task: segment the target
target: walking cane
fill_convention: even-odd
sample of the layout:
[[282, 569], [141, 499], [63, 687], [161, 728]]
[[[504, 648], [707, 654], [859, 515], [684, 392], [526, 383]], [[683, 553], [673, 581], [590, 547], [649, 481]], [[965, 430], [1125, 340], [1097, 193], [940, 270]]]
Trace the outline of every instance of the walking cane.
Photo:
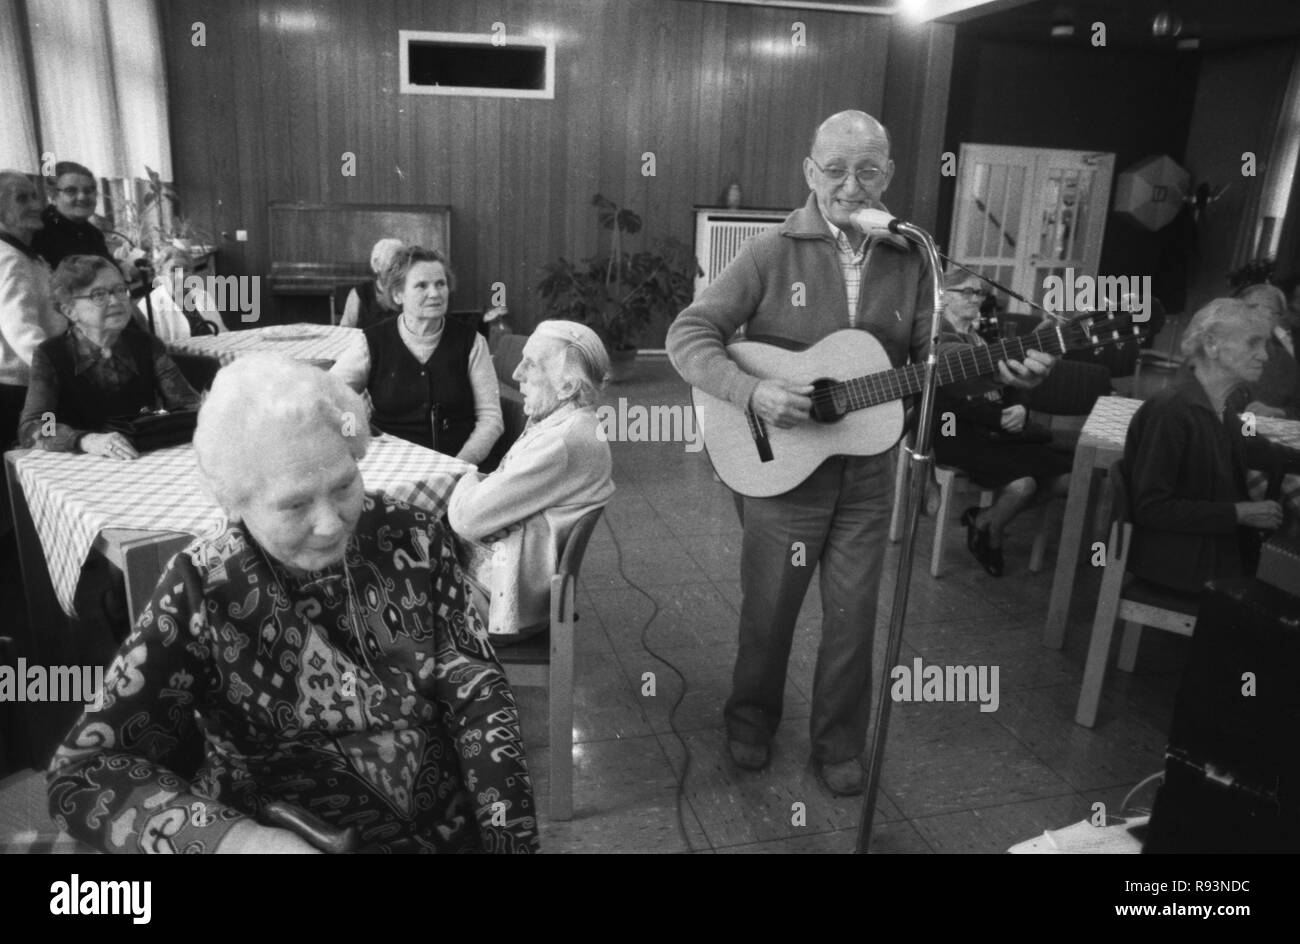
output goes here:
[[[912, 566], [915, 538], [921, 508], [924, 503], [932, 458], [930, 454], [931, 426], [937, 380], [937, 351], [942, 320], [942, 288], [938, 250], [931, 236], [919, 227], [896, 219], [883, 210], [864, 210], [853, 214], [854, 223], [870, 235], [888, 232], [916, 243], [925, 252], [930, 271], [933, 296], [933, 316], [929, 353], [925, 363], [923, 387], [914, 448], [908, 450], [904, 442], [900, 446], [910, 456], [908, 497], [891, 614], [885, 667], [898, 664]], [[887, 673], [879, 688], [873, 721], [872, 740], [856, 853], [867, 854], [875, 808], [891, 704]]]

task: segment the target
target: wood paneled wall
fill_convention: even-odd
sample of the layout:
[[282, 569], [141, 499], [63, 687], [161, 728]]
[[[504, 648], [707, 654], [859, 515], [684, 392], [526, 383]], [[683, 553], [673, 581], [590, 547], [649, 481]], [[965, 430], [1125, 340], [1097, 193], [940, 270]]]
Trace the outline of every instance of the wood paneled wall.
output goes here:
[[[452, 243], [460, 284], [453, 308], [486, 306], [492, 282], [503, 281], [517, 326], [526, 331], [541, 312], [534, 290], [540, 265], [558, 256], [583, 256], [596, 250], [599, 233], [590, 198], [599, 191], [644, 215], [646, 234], [692, 240], [692, 205], [716, 203], [733, 177], [740, 181], [745, 206], [788, 207], [802, 203], [807, 194], [800, 167], [817, 121], [840, 109], [857, 107], [893, 122], [882, 110], [892, 20], [884, 17], [673, 0], [550, 0], [303, 2], [292, 0], [166, 0], [164, 7], [174, 162], [187, 213], [222, 239], [221, 268], [236, 274], [264, 274], [268, 270], [266, 212], [268, 201], [449, 204], [453, 208]], [[513, 34], [550, 34], [557, 44], [555, 100], [520, 100], [399, 94], [398, 31], [402, 29], [489, 33], [498, 20]], [[343, 152], [356, 154], [356, 177], [341, 175]], [[655, 154], [656, 176], [641, 175], [644, 152]], [[194, 23], [206, 24], [206, 47], [193, 46]], [[792, 44], [794, 23], [803, 23], [806, 47]], [[235, 229], [247, 229], [248, 242], [234, 242]]]

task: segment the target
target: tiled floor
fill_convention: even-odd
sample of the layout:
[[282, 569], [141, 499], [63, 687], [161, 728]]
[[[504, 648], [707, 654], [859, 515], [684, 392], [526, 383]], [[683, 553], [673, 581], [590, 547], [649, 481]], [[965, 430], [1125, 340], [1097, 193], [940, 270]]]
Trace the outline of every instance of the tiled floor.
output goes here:
[[[728, 490], [714, 480], [705, 454], [678, 443], [614, 443], [616, 494], [588, 548], [580, 585], [576, 677], [575, 815], [570, 822], [541, 821], [544, 852], [849, 852], [855, 847], [860, 801], [833, 798], [819, 787], [809, 767], [808, 718], [821, 606], [814, 591], [803, 607], [791, 656], [783, 719], [767, 771], [742, 772], [727, 759], [720, 713], [729, 689], [740, 598], [738, 518]], [[871, 845], [872, 852], [1004, 852], [1011, 844], [1084, 819], [1100, 800], [1114, 813], [1130, 787], [1163, 766], [1164, 739], [1186, 655], [1186, 639], [1148, 632], [1134, 675], [1110, 671], [1096, 729], [1086, 730], [1072, 722], [1098, 578], [1081, 571], [1065, 651], [1047, 650], [1038, 642], [1051, 584], [1052, 548], [1043, 574], [1025, 571], [1036, 520], [1028, 517], [1009, 534], [1007, 576], [997, 581], [977, 570], [954, 514], [949, 527], [945, 576], [933, 580], [926, 569], [934, 522], [923, 517], [900, 662], [999, 666], [1000, 697], [997, 711], [981, 712], [975, 703], [894, 705]], [[641, 357], [634, 382], [611, 388], [606, 399], [647, 405], [686, 405], [689, 392], [664, 359]], [[546, 695], [538, 689], [518, 689], [525, 735], [541, 808], [549, 802]], [[6, 545], [0, 582], [0, 615], [23, 618], [16, 564]], [[881, 666], [897, 555], [892, 545], [887, 555], [875, 664]]]
[[[742, 772], [727, 759], [720, 711], [729, 689], [739, 605], [739, 524], [729, 491], [714, 480], [706, 456], [679, 443], [614, 443], [617, 493], [589, 547], [580, 584], [575, 729], [575, 814], [571, 822], [542, 821], [543, 851], [850, 852], [856, 841], [861, 801], [833, 798], [819, 787], [810, 769], [807, 721], [821, 606], [812, 591], [801, 613], [790, 665], [785, 712], [767, 771]], [[1084, 819], [1101, 800], [1113, 814], [1131, 786], [1162, 767], [1165, 736], [1186, 655], [1186, 640], [1148, 632], [1133, 676], [1110, 671], [1096, 729], [1086, 730], [1072, 722], [1098, 579], [1082, 572], [1064, 652], [1045, 649], [1039, 641], [1051, 583], [1054, 547], [1042, 574], [1028, 574], [1026, 565], [1037, 520], [1027, 515], [1008, 536], [1008, 575], [998, 581], [983, 574], [964, 547], [964, 532], [954, 519], [948, 527], [945, 575], [934, 580], [927, 571], [934, 522], [922, 519], [901, 663], [999, 666], [1000, 698], [996, 712], [980, 712], [978, 704], [894, 704], [871, 845], [872, 852], [1004, 852], [1011, 844]], [[688, 390], [663, 358], [641, 357], [633, 382], [610, 388], [606, 400], [648, 405], [688, 404]], [[543, 810], [549, 799], [545, 692], [520, 688], [525, 735]], [[881, 666], [898, 548], [890, 547], [877, 638], [877, 672]], [[689, 766], [679, 805], [678, 783], [689, 752]], [[645, 695], [647, 672], [653, 676], [654, 695]]]

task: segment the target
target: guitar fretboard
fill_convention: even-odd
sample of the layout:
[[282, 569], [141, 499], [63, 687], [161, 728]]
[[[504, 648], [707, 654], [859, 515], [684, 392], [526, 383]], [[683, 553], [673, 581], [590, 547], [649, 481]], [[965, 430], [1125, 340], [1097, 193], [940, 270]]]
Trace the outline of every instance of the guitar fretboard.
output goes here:
[[[1029, 350], [1038, 350], [1056, 356], [1070, 348], [1059, 326], [1055, 328], [1042, 328], [1029, 335], [1009, 339], [987, 346], [970, 346], [940, 357], [936, 366], [939, 386], [946, 385], [997, 373], [997, 362], [1004, 360], [1022, 361]], [[910, 364], [905, 367], [847, 380], [835, 386], [833, 395], [837, 402], [843, 397], [845, 408], [849, 410], [863, 409], [917, 394], [924, 388], [925, 364]]]

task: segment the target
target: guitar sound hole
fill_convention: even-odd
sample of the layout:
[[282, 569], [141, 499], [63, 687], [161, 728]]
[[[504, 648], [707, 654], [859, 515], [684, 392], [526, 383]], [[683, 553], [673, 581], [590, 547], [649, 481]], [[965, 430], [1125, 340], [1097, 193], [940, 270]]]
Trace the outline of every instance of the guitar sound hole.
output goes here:
[[812, 397], [813, 403], [811, 414], [814, 419], [823, 423], [832, 423], [841, 419], [849, 412], [846, 393], [843, 384], [829, 379], [820, 379], [813, 382], [814, 391]]

